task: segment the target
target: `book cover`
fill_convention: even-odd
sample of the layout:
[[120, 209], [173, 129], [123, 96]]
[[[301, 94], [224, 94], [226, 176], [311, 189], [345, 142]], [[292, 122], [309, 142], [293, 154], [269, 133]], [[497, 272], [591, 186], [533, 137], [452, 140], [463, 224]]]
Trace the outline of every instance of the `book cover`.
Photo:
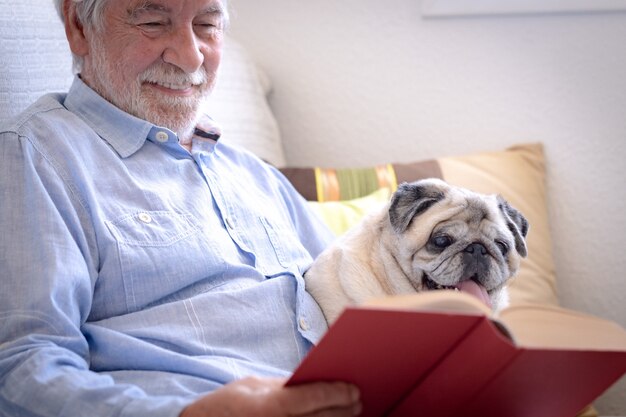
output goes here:
[[364, 417], [392, 416], [397, 417], [421, 415], [432, 417], [475, 416], [492, 417], [546, 417], [573, 416], [591, 402], [626, 372], [626, 331], [615, 323], [563, 309], [534, 306], [526, 306], [504, 311], [498, 319], [491, 318], [485, 306], [470, 295], [446, 291], [375, 300], [367, 305], [347, 308], [319, 343], [304, 360], [288, 381], [288, 385], [319, 381], [345, 381], [355, 383], [361, 390]]

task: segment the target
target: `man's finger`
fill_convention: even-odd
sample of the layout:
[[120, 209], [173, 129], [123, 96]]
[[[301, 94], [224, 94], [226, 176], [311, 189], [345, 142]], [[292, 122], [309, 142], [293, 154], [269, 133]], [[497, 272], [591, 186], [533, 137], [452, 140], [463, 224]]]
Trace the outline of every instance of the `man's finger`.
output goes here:
[[332, 383], [315, 383], [286, 387], [283, 392], [282, 405], [290, 414], [301, 415], [314, 414], [322, 410], [337, 408], [338, 409], [344, 408], [351, 409], [359, 404], [360, 394], [358, 389], [355, 385], [339, 382]]

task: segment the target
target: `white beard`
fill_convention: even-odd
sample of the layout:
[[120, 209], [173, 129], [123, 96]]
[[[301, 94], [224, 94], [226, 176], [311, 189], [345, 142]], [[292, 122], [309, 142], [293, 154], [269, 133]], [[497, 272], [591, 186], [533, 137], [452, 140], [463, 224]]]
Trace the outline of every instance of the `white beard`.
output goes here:
[[[190, 74], [186, 73], [176, 66], [162, 62], [158, 62], [148, 68], [134, 80], [125, 80], [125, 72], [123, 67], [109, 58], [101, 37], [95, 35], [89, 49], [93, 50], [89, 83], [93, 89], [110, 102], [125, 112], [159, 126], [165, 127], [176, 133], [181, 143], [185, 144], [189, 143], [197, 123], [201, 115], [199, 109], [203, 100], [210, 94], [215, 80], [215, 74], [208, 74], [206, 70], [202, 65], [196, 72]], [[198, 92], [192, 96], [182, 97], [169, 96], [154, 89], [144, 86], [145, 82], [167, 86], [187, 86], [192, 84], [200, 87]]]

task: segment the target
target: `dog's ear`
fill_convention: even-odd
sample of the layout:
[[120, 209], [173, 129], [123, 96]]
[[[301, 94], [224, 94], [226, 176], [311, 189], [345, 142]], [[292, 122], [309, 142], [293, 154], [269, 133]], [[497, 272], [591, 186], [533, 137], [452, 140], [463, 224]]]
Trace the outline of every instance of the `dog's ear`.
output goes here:
[[516, 251], [523, 257], [527, 257], [527, 248], [525, 240], [529, 229], [529, 224], [526, 218], [516, 209], [511, 206], [502, 196], [498, 195], [497, 198], [498, 202], [498, 206], [506, 221], [507, 226], [513, 235], [515, 240]]
[[445, 197], [443, 182], [430, 180], [423, 180], [410, 183], [401, 183], [392, 197], [389, 210], [389, 220], [395, 232], [399, 234], [404, 232], [409, 226], [414, 217], [424, 212], [434, 204]]

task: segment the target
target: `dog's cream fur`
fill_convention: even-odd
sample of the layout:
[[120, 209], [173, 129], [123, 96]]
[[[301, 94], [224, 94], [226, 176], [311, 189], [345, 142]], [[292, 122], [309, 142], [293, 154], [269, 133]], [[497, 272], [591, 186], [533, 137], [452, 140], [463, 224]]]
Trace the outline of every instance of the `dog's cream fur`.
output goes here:
[[[425, 275], [442, 285], [455, 287], [463, 278], [463, 252], [466, 245], [478, 241], [494, 255], [486, 257], [485, 264], [489, 265], [481, 275], [482, 285], [489, 289], [489, 298], [494, 309], [502, 308], [507, 302], [505, 283], [519, 268], [520, 256], [525, 256], [526, 247], [522, 238], [528, 226], [516, 237], [513, 228], [519, 226], [503, 208], [504, 200], [496, 196], [487, 196], [449, 185], [439, 180], [425, 180], [402, 186], [385, 208], [367, 215], [357, 226], [338, 239], [318, 257], [305, 276], [306, 287], [321, 307], [328, 322], [333, 322], [347, 305], [360, 303], [371, 298], [426, 290]], [[438, 255], [427, 248], [435, 230], [439, 230], [443, 225], [452, 230], [458, 243], [456, 247], [451, 246]], [[494, 239], [504, 240], [510, 249], [506, 257], [495, 249]], [[416, 188], [423, 193], [412, 200]], [[510, 214], [518, 212], [507, 205]], [[415, 208], [416, 204], [423, 204], [422, 208]]]

